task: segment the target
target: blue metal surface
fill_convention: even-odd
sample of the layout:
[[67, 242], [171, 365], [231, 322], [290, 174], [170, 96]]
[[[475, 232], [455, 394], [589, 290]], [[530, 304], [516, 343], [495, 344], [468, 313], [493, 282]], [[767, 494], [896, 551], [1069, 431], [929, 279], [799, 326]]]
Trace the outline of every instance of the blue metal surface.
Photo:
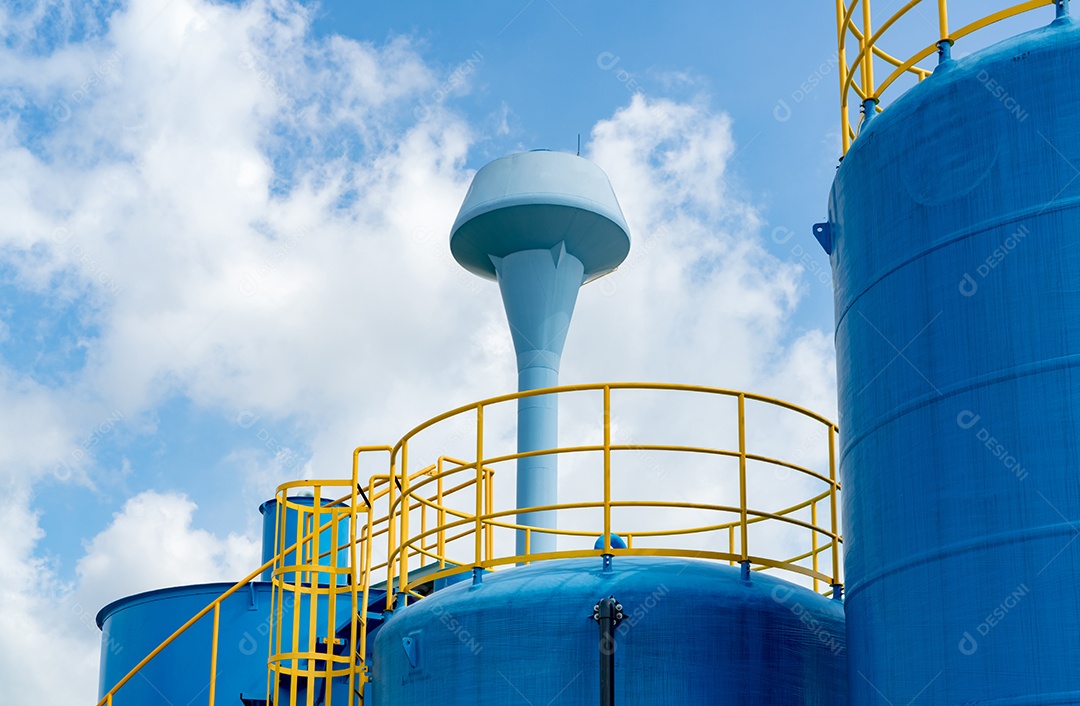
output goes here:
[[[98, 612], [97, 621], [103, 632], [99, 687], [99, 698], [176, 629], [229, 588], [233, 584], [214, 583], [157, 590], [135, 595], [111, 603]], [[266, 664], [268, 637], [270, 630], [270, 585], [259, 582], [234, 594], [223, 603], [220, 614], [217, 692], [217, 703], [239, 703], [239, 696], [265, 698], [267, 674]], [[114, 706], [147, 706], [206, 702], [210, 673], [210, 651], [213, 617], [208, 614], [161, 653], [115, 696]]]
[[1075, 587], [1080, 579], [1080, 411], [1080, 89], [1080, 30], [1066, 19], [964, 58], [945, 61], [937, 71], [864, 126], [837, 173], [830, 206], [836, 298], [836, 332], [844, 515], [850, 698], [853, 704], [1080, 704], [1080, 601]]
[[374, 652], [374, 706], [431, 703], [454, 705], [558, 704], [562, 706], [594, 706], [599, 700], [600, 653], [593, 609], [599, 599], [613, 595], [622, 603], [625, 618], [616, 629], [616, 697], [621, 706], [752, 704], [846, 705], [843, 605], [769, 575], [754, 573], [750, 582], [740, 580], [738, 569], [714, 562], [665, 558], [616, 557], [611, 571], [604, 572], [599, 559], [549, 561], [488, 574], [480, 584], [452, 586], [396, 612], [377, 634]]
[[[628, 255], [629, 233], [607, 177], [597, 166], [579, 157], [555, 152], [536, 151], [501, 158], [478, 170], [451, 232], [451, 252], [463, 267], [485, 278], [497, 278], [514, 343], [521, 391], [557, 386], [560, 361], [579, 289], [584, 282], [613, 270]], [[557, 398], [537, 395], [518, 401], [518, 452], [528, 452], [556, 448], [558, 420]], [[517, 460], [517, 508], [549, 506], [557, 503], [557, 456], [541, 455]], [[535, 531], [529, 540], [524, 532], [517, 533], [517, 554], [548, 552], [556, 549], [556, 536]], [[520, 512], [517, 523], [540, 528], [555, 528], [554, 511]]]

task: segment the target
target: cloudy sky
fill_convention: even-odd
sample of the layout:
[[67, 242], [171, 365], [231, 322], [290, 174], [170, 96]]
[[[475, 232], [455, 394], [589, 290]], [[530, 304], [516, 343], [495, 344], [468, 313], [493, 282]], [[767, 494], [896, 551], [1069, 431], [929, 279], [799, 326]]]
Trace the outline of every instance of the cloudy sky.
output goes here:
[[[154, 587], [238, 578], [258, 565], [259, 505], [284, 479], [346, 475], [354, 445], [392, 442], [413, 425], [450, 407], [515, 389], [513, 358], [496, 285], [467, 276], [448, 255], [447, 233], [474, 172], [493, 158], [530, 148], [577, 149], [607, 171], [627, 216], [635, 248], [622, 270], [583, 289], [563, 359], [563, 382], [634, 380], [698, 383], [777, 395], [835, 418], [831, 275], [809, 227], [823, 218], [839, 150], [833, 3], [757, 3], [480, 0], [472, 3], [264, 0], [230, 3], [201, 0], [21, 0], [0, 4], [0, 469], [5, 530], [0, 537], [0, 678], [15, 702], [85, 703], [96, 690], [99, 634], [91, 618], [107, 601]], [[67, 679], [55, 679], [56, 662], [67, 665]]]

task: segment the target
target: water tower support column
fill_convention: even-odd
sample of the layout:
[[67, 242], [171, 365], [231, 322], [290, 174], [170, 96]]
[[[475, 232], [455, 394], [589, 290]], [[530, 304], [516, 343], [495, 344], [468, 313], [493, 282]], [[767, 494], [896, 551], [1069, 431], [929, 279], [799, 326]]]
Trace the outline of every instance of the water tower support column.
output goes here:
[[[517, 356], [519, 391], [525, 391], [557, 386], [561, 356], [579, 290], [584, 278], [584, 267], [580, 260], [566, 252], [565, 245], [561, 242], [553, 248], [520, 251], [501, 258], [492, 256]], [[556, 448], [558, 444], [558, 400], [554, 395], [523, 397], [518, 404], [518, 453]], [[557, 455], [547, 454], [519, 459], [517, 463], [517, 502], [519, 509], [557, 504]], [[516, 546], [518, 554], [556, 551], [555, 535], [541, 532], [531, 533], [526, 550], [526, 532], [518, 532]], [[521, 512], [517, 517], [518, 524], [553, 529], [556, 525], [555, 511]]]

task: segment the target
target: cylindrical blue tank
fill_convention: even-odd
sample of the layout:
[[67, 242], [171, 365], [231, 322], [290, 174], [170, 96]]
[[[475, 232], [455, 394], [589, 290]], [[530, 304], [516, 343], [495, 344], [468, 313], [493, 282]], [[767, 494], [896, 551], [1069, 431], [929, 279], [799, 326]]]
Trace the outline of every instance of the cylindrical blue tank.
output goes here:
[[863, 127], [836, 175], [830, 210], [836, 315], [850, 696], [853, 704], [1080, 704], [1080, 541], [1080, 313], [1080, 30], [1066, 19], [943, 66]]
[[457, 583], [395, 613], [376, 635], [372, 690], [374, 706], [431, 703], [455, 705], [559, 704], [563, 706], [595, 706], [599, 701], [600, 631], [592, 610], [600, 599], [612, 596], [622, 604], [625, 618], [616, 629], [615, 666], [616, 702], [622, 706], [749, 704], [846, 705], [843, 604], [774, 577], [755, 572], [749, 581], [741, 579], [739, 568], [703, 560], [641, 557], [615, 557], [612, 570], [604, 572], [599, 558], [549, 561], [486, 574], [481, 584]]
[[[228, 583], [214, 583], [156, 590], [123, 598], [104, 607], [96, 617], [103, 634], [99, 684], [99, 699], [133, 667], [179, 627], [233, 585]], [[267, 686], [266, 662], [270, 630], [270, 584], [254, 583], [235, 593], [223, 602], [219, 622], [216, 694], [217, 704], [236, 704], [241, 694], [246, 698], [264, 699]], [[154, 659], [118, 692], [113, 702], [116, 706], [131, 705], [206, 703], [209, 686], [213, 614], [209, 613]]]
[[[262, 562], [265, 563], [274, 557], [281, 548], [290, 546], [302, 539], [311, 528], [306, 528], [305, 532], [300, 532], [297, 523], [300, 512], [296, 508], [286, 507], [281, 529], [284, 539], [278, 544], [277, 523], [282, 520], [278, 515], [278, 500], [274, 498], [262, 503], [259, 508], [262, 519]], [[320, 532], [319, 543], [321, 556], [317, 563], [330, 566], [333, 562], [329, 552], [333, 543], [333, 534], [330, 527]], [[349, 539], [349, 523], [347, 517], [339, 522], [338, 531], [338, 547], [343, 546]], [[308, 496], [289, 496], [288, 502], [308, 508], [313, 507], [314, 499]], [[348, 549], [341, 549], [336, 552], [337, 558], [336, 566], [343, 567], [348, 565]], [[298, 563], [294, 550], [284, 557], [283, 566], [294, 566]], [[272, 567], [265, 570], [261, 575], [262, 581], [270, 581], [273, 571]], [[324, 583], [329, 582], [329, 576], [321, 573], [319, 582]], [[294, 577], [292, 573], [282, 574], [284, 580], [293, 581]], [[320, 524], [324, 524], [330, 519], [329, 515], [320, 516]], [[332, 501], [324, 500], [322, 504], [327, 505]], [[310, 523], [311, 519], [308, 515], [306, 519]]]

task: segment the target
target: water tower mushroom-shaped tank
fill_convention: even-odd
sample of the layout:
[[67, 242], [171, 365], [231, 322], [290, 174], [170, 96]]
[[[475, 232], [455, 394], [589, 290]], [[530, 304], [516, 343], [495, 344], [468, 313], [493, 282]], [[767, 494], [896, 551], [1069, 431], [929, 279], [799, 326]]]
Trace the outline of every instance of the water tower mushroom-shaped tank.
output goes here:
[[[580, 285], [615, 270], [628, 254], [630, 243], [628, 228], [607, 176], [598, 166], [578, 156], [548, 151], [535, 151], [507, 156], [486, 165], [475, 176], [451, 232], [450, 245], [454, 257], [465, 269], [499, 284], [517, 356], [520, 391], [557, 386], [562, 352]], [[533, 396], [519, 400], [518, 449], [522, 453], [557, 447], [557, 402], [553, 396]], [[557, 462], [554, 454], [519, 458], [517, 473], [517, 508], [544, 508], [557, 502]], [[536, 531], [529, 540], [519, 532], [518, 554], [554, 551], [555, 536]], [[554, 512], [541, 510], [521, 512], [518, 524], [542, 528], [554, 527]]]

